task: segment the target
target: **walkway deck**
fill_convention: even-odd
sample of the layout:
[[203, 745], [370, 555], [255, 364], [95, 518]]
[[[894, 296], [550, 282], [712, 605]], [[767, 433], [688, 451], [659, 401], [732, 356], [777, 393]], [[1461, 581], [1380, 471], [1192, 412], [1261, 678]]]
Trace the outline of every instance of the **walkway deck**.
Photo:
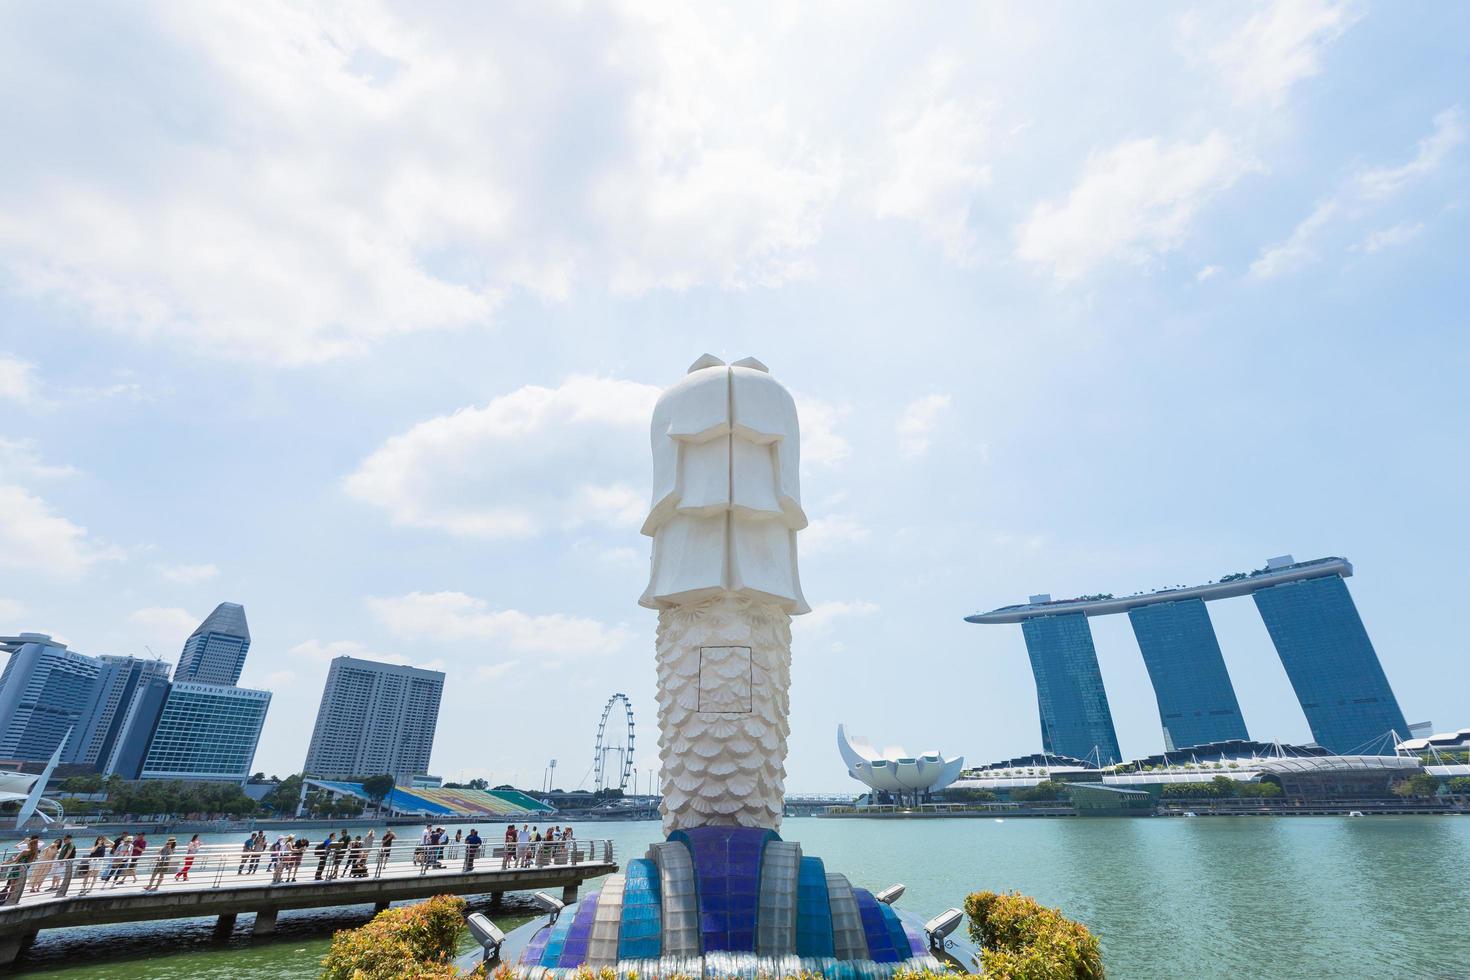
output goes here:
[[402, 848], [402, 860], [374, 861], [370, 876], [315, 879], [316, 859], [303, 862], [296, 881], [276, 880], [264, 855], [255, 874], [237, 874], [238, 850], [209, 856], [209, 863], [196, 863], [189, 882], [174, 882], [171, 871], [158, 891], [144, 890], [157, 857], [145, 854], [138, 866], [138, 881], [115, 886], [100, 884], [82, 893], [79, 879], [68, 881], [65, 896], [45, 891], [25, 894], [17, 904], [0, 906], [0, 968], [11, 964], [43, 929], [218, 915], [217, 933], [229, 934], [239, 913], [255, 913], [253, 936], [272, 933], [281, 910], [363, 904], [386, 908], [390, 902], [424, 898], [441, 894], [498, 896], [508, 891], [561, 889], [564, 902], [574, 900], [583, 881], [618, 871], [610, 841], [579, 841], [575, 862], [563, 851], [559, 861], [528, 858], [525, 867], [503, 867], [500, 856], [483, 856], [473, 871], [464, 871], [462, 859], [445, 858], [446, 868], [423, 868]]

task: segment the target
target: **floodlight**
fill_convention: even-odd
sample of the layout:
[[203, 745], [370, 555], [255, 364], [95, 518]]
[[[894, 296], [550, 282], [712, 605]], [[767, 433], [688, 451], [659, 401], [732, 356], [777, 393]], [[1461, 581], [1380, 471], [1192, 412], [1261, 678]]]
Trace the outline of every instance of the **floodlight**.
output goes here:
[[556, 921], [560, 913], [565, 908], [565, 903], [545, 892], [537, 892], [532, 896], [535, 902], [541, 909], [550, 913], [552, 923]]
[[483, 962], [487, 963], [498, 960], [501, 946], [505, 939], [505, 934], [483, 913], [475, 912], [468, 917], [467, 924], [475, 941], [481, 945], [484, 953]]
[[905, 892], [905, 886], [902, 884], [895, 884], [884, 889], [875, 895], [877, 901], [890, 906], [897, 902]]
[[925, 923], [924, 929], [929, 937], [931, 948], [942, 947], [944, 939], [956, 929], [964, 919], [964, 912], [957, 908], [951, 908]]

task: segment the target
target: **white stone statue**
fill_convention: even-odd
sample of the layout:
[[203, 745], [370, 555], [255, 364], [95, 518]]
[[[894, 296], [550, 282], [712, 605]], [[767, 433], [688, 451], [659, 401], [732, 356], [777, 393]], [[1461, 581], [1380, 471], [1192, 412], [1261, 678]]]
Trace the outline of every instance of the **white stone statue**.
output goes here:
[[710, 824], [779, 828], [783, 808], [790, 663], [790, 616], [809, 611], [798, 580], [796, 533], [807, 525], [798, 494], [799, 430], [794, 400], [758, 360], [747, 358], [728, 365], [706, 354], [655, 403], [652, 425], [654, 480], [651, 509], [642, 531], [653, 538], [650, 581], [639, 603], [659, 610], [657, 660], [664, 831]]

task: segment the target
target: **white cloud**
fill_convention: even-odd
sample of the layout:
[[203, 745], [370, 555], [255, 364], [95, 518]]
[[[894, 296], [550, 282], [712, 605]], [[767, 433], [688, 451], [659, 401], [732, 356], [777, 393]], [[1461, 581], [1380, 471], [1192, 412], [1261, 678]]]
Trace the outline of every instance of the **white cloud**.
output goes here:
[[1378, 230], [1369, 234], [1356, 248], [1370, 254], [1389, 248], [1400, 246], [1418, 237], [1423, 232], [1425, 225], [1421, 222], [1403, 222], [1388, 228]]
[[608, 654], [621, 650], [633, 635], [624, 625], [610, 626], [595, 620], [561, 614], [532, 615], [513, 609], [494, 610], [487, 601], [460, 592], [414, 593], [402, 596], [369, 598], [366, 603], [372, 615], [393, 634], [405, 638], [437, 640], [442, 642], [487, 644], [510, 653], [529, 655], [576, 656]]
[[0, 484], [0, 567], [10, 567], [41, 575], [68, 578], [79, 576], [98, 562], [121, 558], [121, 553], [116, 549], [102, 545], [90, 538], [86, 529], [55, 513], [44, 500], [19, 486]]
[[1196, 273], [1195, 279], [1197, 283], [1202, 283], [1218, 275], [1222, 270], [1220, 266], [1211, 264], [1203, 267]]
[[0, 597], [0, 622], [14, 623], [27, 613], [26, 607], [19, 601], [7, 598]]
[[877, 604], [863, 600], [834, 600], [814, 605], [810, 613], [794, 618], [793, 625], [798, 631], [808, 634], [824, 633], [832, 629], [836, 623], [843, 619], [868, 617], [877, 612], [880, 608]]
[[341, 656], [397, 665], [419, 667], [423, 669], [443, 670], [443, 659], [437, 658], [426, 661], [414, 659], [399, 653], [379, 652], [357, 641], [345, 640], [323, 641], [313, 638], [295, 644], [288, 652], [294, 659], [326, 664]]
[[[351, 354], [394, 334], [486, 325], [509, 294], [564, 297], [574, 284], [621, 291], [774, 285], [805, 274], [842, 176], [842, 154], [812, 133], [823, 114], [791, 114], [767, 22], [750, 22], [707, 8], [619, 6], [583, 10], [548, 4], [514, 15], [488, 7], [469, 15], [444, 15], [428, 8], [318, 7], [263, 0], [242, 6], [181, 5], [137, 12], [128, 46], [78, 67], [62, 25], [27, 33], [30, 60], [11, 68], [27, 80], [33, 120], [9, 131], [7, 179], [0, 193], [0, 266], [19, 287], [84, 311], [99, 327], [176, 342], [212, 355], [301, 364]], [[57, 117], [90, 139], [83, 155], [45, 121]], [[109, 106], [91, 96], [97, 90], [119, 93]]]
[[475, 678], [478, 682], [485, 683], [497, 681], [510, 675], [520, 664], [520, 660], [511, 660], [493, 664], [481, 665], [476, 668]]
[[894, 427], [899, 439], [899, 449], [903, 455], [912, 458], [924, 455], [930, 447], [931, 437], [941, 418], [951, 405], [951, 396], [947, 394], [931, 394], [916, 399], [905, 407]]
[[[1258, 279], [1274, 278], [1300, 269], [1319, 258], [1324, 239], [1332, 228], [1341, 223], [1356, 220], [1415, 183], [1429, 177], [1442, 166], [1452, 151], [1466, 140], [1466, 126], [1462, 112], [1456, 107], [1437, 113], [1433, 121], [1433, 131], [1417, 143], [1413, 157], [1403, 165], [1361, 169], [1340, 183], [1333, 193], [1318, 202], [1310, 214], [1297, 225], [1285, 240], [1263, 248], [1260, 256], [1250, 267], [1251, 274]], [[1385, 245], [1398, 244], [1411, 238], [1418, 231], [1408, 232], [1406, 224], [1387, 230], [1400, 238], [1391, 236], [1379, 242], [1377, 248], [1368, 248], [1373, 236], [1362, 245], [1365, 251], [1376, 251]]]
[[43, 462], [37, 452], [34, 440], [24, 439], [8, 439], [0, 436], [0, 481], [52, 480], [75, 476], [79, 471], [68, 465], [54, 465]]
[[10, 355], [0, 354], [0, 399], [8, 400], [27, 407], [37, 407], [45, 404], [34, 365]]
[[179, 584], [190, 585], [212, 580], [218, 576], [219, 570], [215, 564], [210, 563], [202, 564], [184, 564], [162, 565], [155, 566], [161, 575], [168, 580]]
[[840, 550], [843, 546], [862, 543], [870, 537], [870, 529], [859, 520], [847, 514], [832, 514], [812, 519], [807, 528], [798, 533], [798, 541], [800, 552], [807, 555], [814, 555]]
[[808, 396], [794, 395], [800, 427], [802, 465], [813, 463], [832, 467], [845, 460], [851, 453], [850, 443], [837, 432], [838, 423], [851, 411], [849, 406], [836, 404]]
[[467, 537], [496, 538], [530, 537], [553, 527], [573, 527], [590, 522], [635, 527], [646, 505], [634, 487], [648, 486], [646, 428], [659, 388], [624, 380], [572, 377], [557, 388], [528, 385], [481, 406], [430, 419], [389, 440], [367, 457], [343, 484], [351, 496], [384, 509], [396, 525], [440, 530]]
[[931, 238], [939, 243], [950, 260], [962, 263], [972, 259], [976, 238], [970, 227], [970, 205], [976, 193], [991, 183], [991, 168], [984, 158], [990, 138], [990, 122], [994, 107], [987, 103], [961, 97], [951, 92], [955, 63], [942, 59], [930, 67], [922, 92], [902, 111], [893, 113], [887, 121], [887, 159], [883, 174], [875, 190], [874, 207], [878, 216], [912, 220]]
[[1259, 7], [1239, 28], [1209, 50], [1208, 57], [1221, 72], [1238, 101], [1280, 105], [1295, 82], [1319, 74], [1324, 50], [1362, 17], [1363, 11], [1358, 3], [1334, 3], [1327, 0], [1272, 0]]
[[1016, 255], [1023, 260], [1049, 267], [1057, 280], [1076, 280], [1112, 259], [1145, 266], [1181, 244], [1198, 212], [1211, 197], [1228, 188], [1257, 165], [1219, 132], [1214, 132], [1197, 142], [1162, 143], [1156, 139], [1131, 140], [1089, 157], [1080, 178], [1064, 202], [1039, 203], [1016, 232]]
[[167, 657], [181, 648], [190, 634], [202, 622], [202, 617], [196, 616], [181, 608], [173, 607], [148, 607], [134, 611], [129, 617], [129, 621], [141, 629], [144, 641], [159, 655]]

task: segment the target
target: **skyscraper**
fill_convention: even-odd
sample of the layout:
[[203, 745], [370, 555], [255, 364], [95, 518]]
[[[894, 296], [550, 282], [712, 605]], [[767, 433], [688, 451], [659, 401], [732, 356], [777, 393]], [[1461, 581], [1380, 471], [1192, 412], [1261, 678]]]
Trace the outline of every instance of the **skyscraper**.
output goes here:
[[1249, 738], [1246, 727], [1204, 600], [1197, 598], [1135, 607], [1127, 611], [1156, 695], [1166, 752], [1223, 740]]
[[0, 758], [27, 761], [47, 761], [70, 731], [76, 737], [74, 730], [83, 717], [99, 671], [97, 659], [71, 651], [45, 634], [24, 633], [14, 637], [0, 637], [0, 650], [11, 654], [0, 678]]
[[225, 602], [219, 604], [209, 616], [195, 629], [186, 642], [181, 653], [174, 680], [230, 686], [238, 682], [250, 644], [250, 636], [243, 606], [235, 603]]
[[177, 681], [173, 683], [162, 708], [138, 778], [163, 779], [244, 782], [249, 778], [260, 734], [271, 699], [270, 692], [228, 686]]
[[341, 779], [387, 773], [406, 783], [414, 775], [428, 772], [445, 675], [441, 672], [341, 656], [331, 662], [304, 768], [305, 773], [321, 778]]
[[116, 732], [105, 755], [99, 754], [96, 764], [104, 776], [116, 774], [130, 780], [139, 778], [141, 769], [171, 687], [166, 673], [142, 674], [125, 707], [119, 709]]
[[90, 698], [82, 713], [81, 721], [68, 746], [62, 762], [102, 767], [107, 765], [119, 734], [129, 716], [135, 697], [143, 696], [146, 691], [168, 683], [169, 667], [164, 661], [103, 655], [97, 658], [99, 670]]
[[[235, 687], [251, 642], [242, 605], [222, 602], [192, 633], [183, 647], [174, 681], [165, 691], [152, 690], [147, 701], [137, 703], [137, 713], [115, 745], [109, 768], [126, 776], [136, 767], [137, 778], [244, 782], [248, 777], [271, 698], [270, 692]], [[150, 735], [145, 744], [141, 736], [146, 730]]]
[[1256, 591], [1253, 597], [1304, 712], [1315, 742], [1336, 753], [1392, 753], [1395, 740], [1384, 736], [1392, 730], [1400, 739], [1407, 738], [1409, 729], [1343, 578], [1335, 575], [1285, 583]]
[[1079, 613], [1028, 618], [1021, 623], [1037, 689], [1044, 752], [1082, 759], [1096, 759], [1103, 767], [1122, 760], [1087, 618]]

